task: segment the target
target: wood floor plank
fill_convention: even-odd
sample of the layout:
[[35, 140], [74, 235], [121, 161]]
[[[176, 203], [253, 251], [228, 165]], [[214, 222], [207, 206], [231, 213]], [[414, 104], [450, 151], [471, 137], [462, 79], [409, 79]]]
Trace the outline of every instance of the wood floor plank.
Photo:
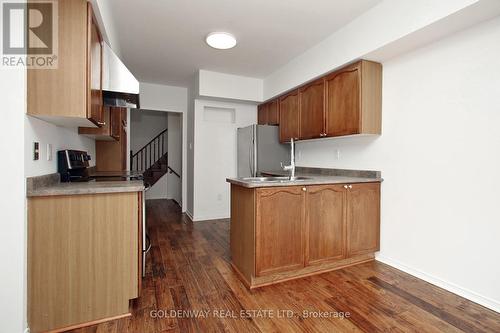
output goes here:
[[[500, 332], [500, 314], [469, 301], [384, 264], [374, 261], [331, 272], [248, 291], [230, 265], [229, 231], [231, 223], [227, 220], [216, 220], [194, 223], [181, 213], [179, 206], [168, 200], [147, 200], [147, 228], [152, 244], [152, 248], [146, 259], [146, 272], [140, 299], [132, 303], [132, 316], [73, 331], [80, 333], [120, 333], [251, 332], [411, 332], [419, 333], [424, 332]], [[292, 310], [293, 317], [270, 318], [261, 316], [241, 319], [241, 311], [267, 310]], [[166, 311], [174, 310], [183, 311], [205, 310], [210, 312], [210, 318], [195, 318], [190, 311], [178, 316], [154, 316], [159, 310]], [[350, 313], [350, 318], [306, 318], [303, 310], [312, 312]], [[222, 317], [222, 311], [236, 314], [236, 318]]]
[[376, 277], [372, 277], [368, 279], [373, 283], [383, 288], [384, 289], [393, 293], [408, 301], [429, 313], [456, 327], [465, 332], [470, 332], [485, 333], [480, 328], [469, 323], [421, 299], [407, 292]]

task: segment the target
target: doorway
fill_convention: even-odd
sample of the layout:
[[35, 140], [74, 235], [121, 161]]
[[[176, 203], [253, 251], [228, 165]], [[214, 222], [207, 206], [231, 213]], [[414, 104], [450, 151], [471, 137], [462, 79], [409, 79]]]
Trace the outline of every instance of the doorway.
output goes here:
[[183, 117], [182, 113], [153, 110], [136, 109], [132, 109], [130, 119], [130, 169], [133, 171], [139, 171], [143, 173], [145, 183], [149, 185], [150, 189], [146, 193], [146, 199], [170, 199], [175, 201], [178, 205], [182, 207], [182, 177], [183, 165], [182, 161], [183, 153], [183, 139], [182, 135]]

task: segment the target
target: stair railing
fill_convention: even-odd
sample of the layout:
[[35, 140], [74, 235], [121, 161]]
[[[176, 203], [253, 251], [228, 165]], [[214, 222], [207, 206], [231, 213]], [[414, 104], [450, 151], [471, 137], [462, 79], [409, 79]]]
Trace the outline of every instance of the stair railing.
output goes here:
[[130, 167], [131, 171], [144, 171], [148, 169], [152, 166], [166, 154], [168, 149], [167, 144], [167, 128], [160, 133], [152, 139], [133, 155], [131, 151], [130, 163]]

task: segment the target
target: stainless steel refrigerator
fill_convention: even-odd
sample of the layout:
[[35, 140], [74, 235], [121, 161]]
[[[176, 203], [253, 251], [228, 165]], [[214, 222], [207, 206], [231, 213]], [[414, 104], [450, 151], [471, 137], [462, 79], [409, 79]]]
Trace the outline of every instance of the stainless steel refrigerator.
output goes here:
[[289, 144], [281, 144], [279, 141], [279, 130], [278, 126], [259, 125], [253, 125], [246, 127], [237, 129], [237, 173], [238, 177], [254, 177], [259, 176], [262, 171], [272, 171], [281, 170], [280, 162], [287, 166], [290, 162], [290, 148]]

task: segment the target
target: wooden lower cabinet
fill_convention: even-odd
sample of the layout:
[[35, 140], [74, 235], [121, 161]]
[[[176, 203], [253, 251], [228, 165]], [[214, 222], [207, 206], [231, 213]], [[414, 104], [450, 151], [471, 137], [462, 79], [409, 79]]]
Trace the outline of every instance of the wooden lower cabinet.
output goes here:
[[306, 235], [307, 239], [306, 256], [306, 265], [310, 265], [333, 260], [343, 259], [345, 255], [345, 190], [342, 185], [322, 185], [307, 187], [306, 202]]
[[98, 322], [130, 315], [129, 310], [129, 301], [139, 296], [140, 282], [141, 239], [140, 235], [141, 219], [141, 192], [81, 195], [33, 197], [28, 198], [28, 321], [31, 332], [61, 331]]
[[370, 183], [368, 184], [353, 184], [347, 193], [347, 198], [346, 202], [347, 208], [347, 256], [353, 256], [361, 254], [376, 252], [380, 247], [380, 183]]
[[275, 187], [251, 189], [232, 184], [231, 191], [231, 258], [233, 267], [248, 288], [254, 288], [341, 268], [374, 259], [374, 252], [379, 251], [380, 207], [380, 183]]
[[267, 189], [257, 189], [256, 228], [256, 275], [260, 276], [273, 273], [300, 268], [304, 266], [303, 236], [304, 204], [303, 199], [304, 193], [300, 187], [282, 187]]

